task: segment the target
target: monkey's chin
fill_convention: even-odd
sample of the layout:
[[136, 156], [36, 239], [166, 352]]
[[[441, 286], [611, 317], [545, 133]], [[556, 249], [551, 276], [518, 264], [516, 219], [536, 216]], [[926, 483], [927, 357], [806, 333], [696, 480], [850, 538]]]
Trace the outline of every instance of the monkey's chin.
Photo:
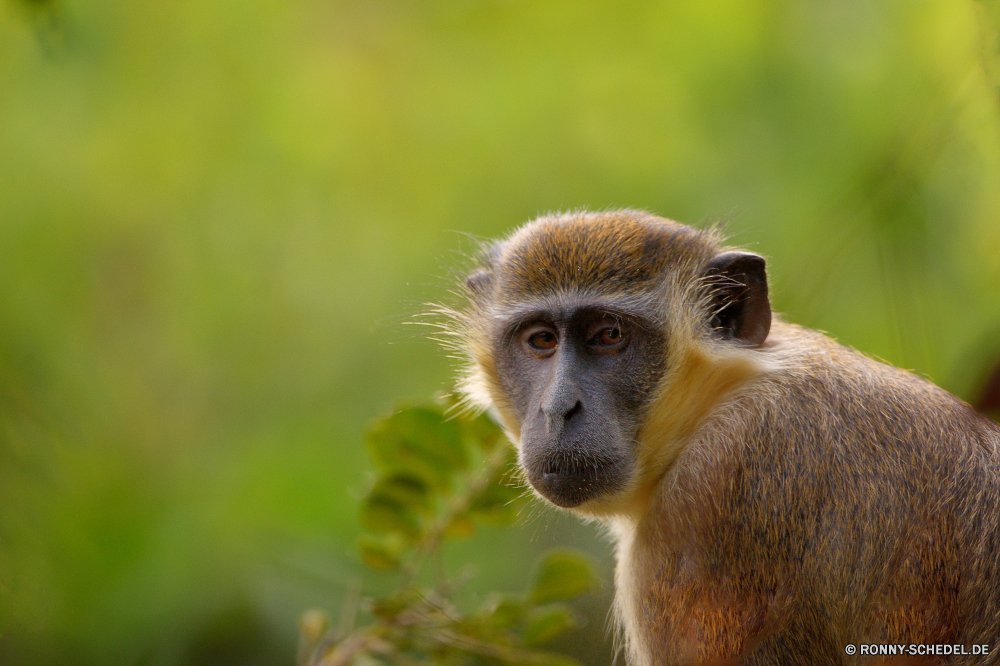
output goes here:
[[614, 475], [595, 473], [586, 474], [570, 473], [563, 471], [542, 471], [536, 475], [529, 472], [529, 481], [538, 494], [553, 504], [562, 508], [572, 509], [615, 492], [623, 485]]
[[565, 484], [558, 482], [552, 482], [534, 483], [532, 484], [538, 494], [553, 504], [562, 508], [572, 509], [599, 495], [586, 492], [587, 489], [581, 489], [573, 487], [563, 487]]
[[631, 461], [627, 456], [594, 450], [593, 445], [586, 451], [582, 445], [566, 451], [551, 451], [551, 447], [533, 446], [522, 439], [520, 462], [526, 474], [527, 479], [540, 496], [559, 507], [573, 509], [593, 500], [618, 492], [626, 485], [632, 471]]

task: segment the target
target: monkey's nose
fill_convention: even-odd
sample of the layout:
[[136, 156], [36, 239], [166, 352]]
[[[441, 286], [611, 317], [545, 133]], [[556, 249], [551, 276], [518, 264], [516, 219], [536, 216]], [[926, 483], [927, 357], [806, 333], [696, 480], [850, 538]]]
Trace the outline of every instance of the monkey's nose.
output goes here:
[[573, 419], [582, 413], [583, 406], [581, 401], [575, 400], [570, 404], [566, 404], [556, 407], [551, 406], [542, 409], [546, 426], [550, 435], [559, 436], [563, 433], [566, 433], [568, 428], [573, 428], [578, 427], [581, 422], [580, 418]]
[[583, 406], [579, 399], [566, 397], [568, 398], [551, 400], [546, 404], [544, 401], [541, 406], [541, 410], [550, 421], [555, 422], [568, 421], [582, 410]]
[[565, 421], [569, 421], [572, 417], [582, 411], [582, 404], [578, 399], [572, 407], [571, 407], [564, 413], [563, 418]]

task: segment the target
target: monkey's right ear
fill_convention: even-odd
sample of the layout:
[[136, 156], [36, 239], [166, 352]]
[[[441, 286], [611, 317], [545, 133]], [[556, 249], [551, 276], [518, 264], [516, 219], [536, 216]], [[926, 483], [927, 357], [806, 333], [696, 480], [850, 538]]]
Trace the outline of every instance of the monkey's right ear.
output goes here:
[[739, 340], [751, 347], [759, 347], [768, 336], [772, 316], [768, 296], [768, 290], [764, 259], [756, 254], [739, 251], [722, 252], [712, 259], [706, 272], [707, 280], [712, 287], [713, 314], [711, 324], [713, 331], [722, 338]]
[[476, 298], [482, 298], [490, 288], [492, 283], [492, 272], [486, 269], [481, 269], [476, 271], [466, 278], [465, 284], [470, 293]]

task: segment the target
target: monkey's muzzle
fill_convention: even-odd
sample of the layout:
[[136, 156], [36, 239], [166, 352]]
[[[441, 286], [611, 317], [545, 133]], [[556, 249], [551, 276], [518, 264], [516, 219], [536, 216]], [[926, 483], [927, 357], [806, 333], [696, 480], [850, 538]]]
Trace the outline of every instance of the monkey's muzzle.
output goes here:
[[624, 460], [612, 458], [596, 458], [592, 454], [572, 453], [560, 453], [542, 457], [536, 460], [525, 460], [524, 465], [530, 483], [540, 494], [555, 505], [565, 508], [572, 508], [603, 494], [618, 491], [624, 484]]

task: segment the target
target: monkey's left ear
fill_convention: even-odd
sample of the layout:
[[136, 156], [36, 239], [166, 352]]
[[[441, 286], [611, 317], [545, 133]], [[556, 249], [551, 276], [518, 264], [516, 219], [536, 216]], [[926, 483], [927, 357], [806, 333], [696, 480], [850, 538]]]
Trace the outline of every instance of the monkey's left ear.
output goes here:
[[706, 271], [707, 280], [712, 287], [713, 313], [711, 324], [713, 331], [723, 339], [736, 339], [752, 347], [759, 347], [768, 335], [772, 318], [768, 295], [768, 290], [764, 259], [758, 255], [740, 251], [722, 252], [712, 259]]
[[479, 269], [467, 277], [465, 281], [466, 287], [473, 297], [477, 299], [481, 299], [491, 287], [492, 283], [492, 273], [486, 269]]

